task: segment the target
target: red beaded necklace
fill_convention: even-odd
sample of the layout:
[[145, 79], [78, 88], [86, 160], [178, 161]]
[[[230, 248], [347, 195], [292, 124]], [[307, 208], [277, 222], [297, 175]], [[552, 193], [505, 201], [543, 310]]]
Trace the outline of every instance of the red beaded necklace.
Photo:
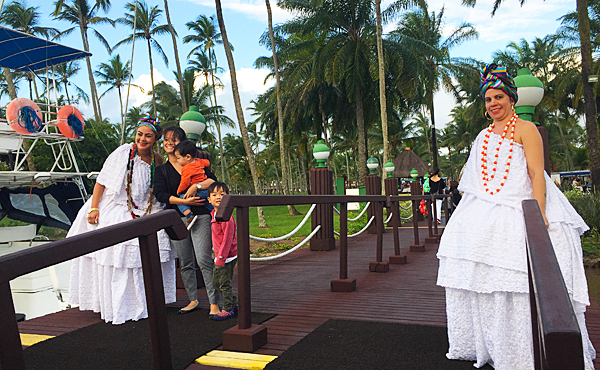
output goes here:
[[[514, 139], [515, 124], [517, 120], [518, 116], [514, 114], [505, 126], [496, 150], [493, 161], [493, 167], [489, 177], [487, 170], [487, 146], [489, 142], [490, 134], [495, 126], [494, 123], [490, 124], [485, 135], [484, 140], [483, 149], [481, 153], [482, 155], [481, 162], [483, 185], [486, 192], [492, 195], [499, 192], [504, 185], [508, 175], [510, 166], [510, 162], [512, 158]], [[511, 130], [510, 135], [510, 143], [508, 159], [506, 165], [505, 173], [499, 187], [494, 191], [490, 191], [487, 184], [494, 178], [497, 167], [500, 147], [506, 136], [509, 126]]]

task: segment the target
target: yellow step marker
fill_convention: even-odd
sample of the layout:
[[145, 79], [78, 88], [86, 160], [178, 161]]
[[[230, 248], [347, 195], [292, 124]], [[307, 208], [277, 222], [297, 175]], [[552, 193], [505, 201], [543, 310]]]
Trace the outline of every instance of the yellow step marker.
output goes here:
[[195, 362], [200, 364], [213, 366], [244, 369], [253, 370], [262, 370], [270, 362], [277, 358], [277, 356], [264, 355], [247, 353], [214, 350], [195, 360]]
[[48, 339], [54, 338], [54, 336], [45, 335], [31, 334], [26, 334], [20, 333], [20, 337], [22, 345], [26, 346], [30, 346]]

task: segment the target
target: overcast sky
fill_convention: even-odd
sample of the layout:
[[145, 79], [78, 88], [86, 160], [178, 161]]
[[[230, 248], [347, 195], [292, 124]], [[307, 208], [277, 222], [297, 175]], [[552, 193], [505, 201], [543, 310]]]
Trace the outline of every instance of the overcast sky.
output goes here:
[[[504, 0], [497, 14], [492, 19], [491, 14], [493, 0], [479, 0], [475, 8], [460, 6], [461, 0], [428, 0], [429, 11], [438, 13], [445, 6], [445, 29], [450, 30], [464, 22], [472, 24], [479, 33], [479, 39], [467, 42], [453, 49], [452, 57], [472, 57], [488, 62], [495, 50], [504, 49], [509, 42], [517, 42], [523, 38], [530, 42], [537, 37], [541, 38], [556, 31], [559, 26], [558, 18], [568, 12], [575, 10], [575, 1], [553, 0], [529, 0], [521, 7], [518, 0]], [[253, 63], [259, 57], [270, 53], [258, 43], [259, 38], [268, 28], [266, 8], [264, 0], [221, 0], [229, 39], [235, 48], [234, 56], [242, 104], [245, 109], [249, 107], [250, 101], [269, 87], [274, 81], [263, 82], [268, 71], [253, 68]], [[179, 36], [178, 44], [182, 68], [186, 67], [186, 57], [193, 46], [189, 44], [182, 44], [182, 38], [189, 33], [184, 23], [195, 20], [201, 13], [208, 16], [216, 14], [213, 0], [169, 0], [171, 19]], [[154, 73], [155, 84], [164, 80], [176, 87], [173, 73], [175, 66], [171, 37], [167, 35], [158, 39], [169, 59], [168, 67], [153, 51]], [[150, 81], [147, 44], [136, 40], [133, 63], [134, 83], [149, 91]], [[220, 76], [226, 88], [219, 92], [218, 103], [225, 107], [227, 115], [235, 120], [235, 115], [226, 58], [222, 47], [217, 46], [218, 65], [226, 70]], [[54, 21], [50, 14], [53, 10], [52, 2], [47, 0], [28, 0], [28, 6], [37, 6], [42, 14], [41, 25], [63, 30], [71, 26], [67, 22]], [[443, 128], [450, 119], [448, 115], [455, 103], [452, 97], [440, 92], [435, 98], [436, 110], [436, 127]], [[114, 123], [120, 122], [117, 91], [106, 94], [101, 101], [103, 116], [108, 118]], [[132, 31], [119, 24], [114, 28], [108, 25], [101, 25], [97, 29], [112, 45], [129, 36]], [[90, 31], [92, 62], [94, 68], [111, 57]], [[271, 0], [275, 25], [291, 19], [293, 15], [276, 7], [276, 0]], [[89, 85], [85, 63], [81, 61], [82, 70], [72, 82], [89, 92]], [[114, 19], [125, 16], [124, 2], [113, 0], [108, 17]], [[78, 28], [70, 36], [63, 38], [60, 42], [69, 46], [83, 49]], [[137, 90], [131, 89], [129, 107], [139, 105], [151, 98]], [[128, 61], [131, 56], [131, 45], [124, 45], [112, 52], [121, 55], [122, 60]], [[85, 117], [93, 117], [91, 106], [79, 105]], [[164, 0], [148, 0], [150, 6], [164, 7]], [[28, 88], [24, 83], [18, 95], [28, 97]], [[396, 27], [391, 23], [384, 27], [384, 33]], [[382, 8], [390, 4], [392, 0], [383, 0]], [[246, 121], [251, 120], [250, 112], [246, 111]], [[167, 23], [163, 13], [162, 23]], [[99, 88], [99, 94], [103, 92], [105, 88]], [[3, 105], [9, 101], [4, 97]], [[239, 134], [237, 127], [233, 132]]]

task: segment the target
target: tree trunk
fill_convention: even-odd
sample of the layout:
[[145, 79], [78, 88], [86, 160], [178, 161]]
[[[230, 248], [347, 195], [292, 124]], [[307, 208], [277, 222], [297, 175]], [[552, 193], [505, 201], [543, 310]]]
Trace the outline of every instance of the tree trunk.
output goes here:
[[385, 73], [384, 54], [382, 42], [382, 24], [380, 4], [381, 0], [375, 0], [377, 29], [377, 51], [378, 55], [379, 77], [380, 108], [382, 129], [383, 151], [383, 162], [381, 165], [384, 175], [381, 177], [382, 181], [382, 189], [385, 190], [385, 186], [384, 182], [386, 177], [384, 167], [388, 159], [388, 133], [387, 110], [386, 105], [385, 82]]
[[153, 72], [153, 64], [151, 50], [151, 45], [150, 40], [151, 39], [147, 38], [147, 41], [149, 53], [150, 70], [151, 84], [152, 93], [153, 111], [153, 115], [156, 119], [157, 115], [156, 102], [155, 94]]
[[367, 158], [366, 137], [364, 120], [364, 116], [362, 96], [361, 90], [357, 88], [356, 95], [356, 113], [358, 137], [358, 161], [359, 183], [364, 185], [365, 178], [368, 174], [366, 164]]
[[65, 80], [64, 84], [65, 88], [65, 92], [67, 99], [67, 101], [69, 105], [71, 104], [70, 99], [68, 92], [68, 84]]
[[[90, 57], [86, 57], [86, 63], [88, 71], [88, 79], [89, 77], [92, 104], [94, 111], [95, 119], [99, 125], [102, 123], [102, 119], [100, 106], [96, 88], [93, 73]], [[89, 45], [87, 37], [87, 25], [83, 19], [83, 16], [81, 10], [77, 4], [78, 15], [79, 19], [79, 23], [84, 49], [87, 52], [89, 52]]]
[[[234, 103], [236, 108], [236, 113], [244, 145], [248, 159], [250, 169], [254, 184], [255, 190], [257, 195], [261, 195], [259, 184], [255, 158], [252, 149], [245, 121], [241, 104], [237, 82], [235, 64], [228, 39], [222, 13], [221, 4], [220, 0], [215, 0], [218, 21], [230, 71]], [[262, 207], [257, 207], [258, 219], [260, 228], [264, 228], [268, 227], [266, 221]]]
[[118, 92], [120, 104], [121, 125], [120, 145], [121, 144], [122, 146], [125, 142], [125, 124], [123, 111], [122, 100], [122, 96], [121, 91], [119, 86], [118, 88]]
[[[225, 180], [226, 173], [225, 170], [225, 161], [224, 150], [222, 142], [222, 137], [220, 125], [220, 119], [219, 114], [220, 113], [216, 112], [216, 120], [215, 125], [217, 130], [219, 143], [219, 149], [221, 160], [221, 174], [222, 180]], [[213, 89], [213, 93], [215, 108], [218, 104], [217, 101], [215, 80], [214, 76], [214, 72], [217, 68], [216, 63], [216, 56], [215, 59], [215, 68], [213, 71], [212, 64], [212, 59], [214, 54], [214, 50], [212, 50], [212, 56], [209, 49], [209, 63], [211, 70], [211, 74]]]
[[587, 143], [590, 167], [592, 186], [594, 192], [600, 191], [600, 159], [598, 133], [596, 117], [597, 111], [595, 98], [592, 84], [588, 80], [592, 67], [592, 56], [590, 34], [590, 25], [587, 0], [576, 0], [579, 26], [579, 34], [581, 46], [581, 57], [582, 79], [584, 94], [584, 107], [586, 119], [586, 129], [588, 138]]
[[13, 79], [13, 75], [9, 68], [5, 67], [4, 68], [5, 77], [7, 84], [8, 90], [11, 100], [13, 100], [17, 98], [16, 90]]
[[185, 95], [184, 90], [183, 80], [180, 63], [176, 37], [175, 32], [170, 19], [170, 15], [168, 7], [168, 0], [164, 0], [165, 8], [165, 13], [169, 28], [172, 38], [174, 50], [177, 73], [179, 84], [180, 89], [181, 101], [182, 112], [184, 113], [188, 110], [187, 108], [187, 104]]
[[436, 133], [435, 125], [434, 110], [433, 95], [433, 91], [431, 95], [430, 107], [431, 129], [431, 143], [432, 165], [432, 169], [439, 168], [438, 163], [438, 151]]
[[[274, 68], [276, 79], [277, 110], [278, 114], [278, 125], [280, 153], [280, 159], [282, 171], [282, 176], [285, 180], [288, 178], [287, 167], [285, 161], [285, 146], [284, 135], [283, 114], [283, 110], [281, 100], [281, 88], [280, 79], [274, 34], [272, 22], [272, 14], [269, 0], [265, 0], [268, 16], [269, 35], [270, 35], [273, 56]], [[293, 205], [288, 205], [288, 211], [290, 216], [298, 215], [300, 214]], [[290, 192], [286, 182], [282, 182], [283, 190], [283, 195], [289, 195]]]
[[565, 155], [567, 163], [567, 171], [569, 171], [573, 169], [573, 164], [568, 144], [569, 144], [565, 137], [562, 126], [560, 125], [558, 112], [559, 111], [555, 112], [555, 120], [558, 127], [561, 138], [563, 142], [563, 145], [565, 145]]

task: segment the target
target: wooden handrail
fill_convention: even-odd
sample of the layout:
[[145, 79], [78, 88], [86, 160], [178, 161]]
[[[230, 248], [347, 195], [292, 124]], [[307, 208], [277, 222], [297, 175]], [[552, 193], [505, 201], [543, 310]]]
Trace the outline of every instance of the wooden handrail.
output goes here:
[[25, 370], [25, 363], [10, 288], [10, 281], [25, 274], [69, 260], [138, 237], [139, 241], [154, 361], [154, 368], [166, 370], [172, 367], [162, 276], [157, 234], [159, 230], [165, 229], [171, 239], [180, 240], [188, 236], [188, 231], [175, 210], [168, 210], [122, 223], [102, 228], [0, 257], [0, 334], [0, 365], [3, 370]]
[[581, 334], [567, 289], [537, 201], [531, 199], [522, 201], [527, 240], [528, 273], [529, 281], [535, 370], [584, 370], [584, 361]]

